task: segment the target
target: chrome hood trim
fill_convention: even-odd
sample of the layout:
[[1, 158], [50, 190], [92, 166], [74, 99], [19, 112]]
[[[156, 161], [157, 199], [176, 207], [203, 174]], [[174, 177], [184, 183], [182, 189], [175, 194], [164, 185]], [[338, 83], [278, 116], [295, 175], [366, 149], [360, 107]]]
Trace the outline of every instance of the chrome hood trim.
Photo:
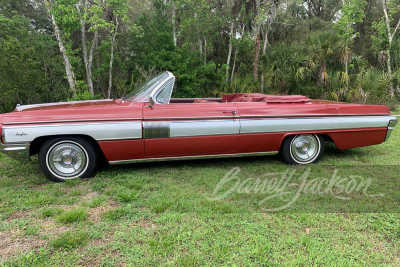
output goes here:
[[113, 99], [104, 99], [102, 100], [95, 100], [75, 101], [67, 102], [47, 103], [40, 104], [24, 105], [17, 105], [15, 111], [19, 112], [35, 108], [48, 107], [61, 106], [66, 105], [83, 104], [88, 103], [106, 102], [113, 101]]

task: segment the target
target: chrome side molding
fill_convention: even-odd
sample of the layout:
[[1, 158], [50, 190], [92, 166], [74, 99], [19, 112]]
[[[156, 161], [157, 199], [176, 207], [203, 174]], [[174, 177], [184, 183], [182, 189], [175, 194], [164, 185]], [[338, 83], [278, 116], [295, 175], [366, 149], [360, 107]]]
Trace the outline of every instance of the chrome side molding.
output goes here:
[[21, 161], [30, 161], [30, 145], [29, 143], [9, 144], [2, 144], [0, 141], [0, 152], [16, 160]]
[[139, 159], [120, 161], [110, 161], [109, 164], [112, 165], [126, 164], [133, 163], [154, 162], [170, 161], [189, 160], [201, 159], [220, 158], [236, 158], [240, 157], [261, 156], [271, 156], [276, 155], [280, 152], [276, 151], [272, 151], [274, 152], [258, 152], [250, 153], [234, 154], [230, 154], [208, 155], [195, 156], [177, 157], [171, 157], [157, 158]]
[[390, 139], [391, 134], [398, 122], [398, 120], [396, 119], [394, 120], [390, 120], [388, 127], [387, 136], [386, 134], [385, 142], [388, 141], [389, 137]]

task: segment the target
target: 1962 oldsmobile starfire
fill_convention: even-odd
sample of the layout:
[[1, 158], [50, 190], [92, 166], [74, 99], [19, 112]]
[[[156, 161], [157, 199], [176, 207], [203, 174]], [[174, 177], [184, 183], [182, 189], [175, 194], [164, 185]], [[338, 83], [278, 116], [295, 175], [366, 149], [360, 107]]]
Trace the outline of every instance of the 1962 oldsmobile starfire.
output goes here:
[[386, 106], [357, 105], [309, 99], [303, 96], [275, 96], [259, 94], [240, 94], [226, 95], [218, 99], [171, 99], [175, 78], [171, 72], [163, 72], [146, 82], [124, 98], [116, 100], [86, 101], [18, 106], [14, 112], [0, 115], [1, 151], [16, 159], [23, 160], [30, 160], [30, 156], [37, 154], [42, 171], [49, 178], [55, 181], [63, 181], [80, 177], [88, 177], [94, 172], [98, 159], [104, 155], [110, 164], [203, 157], [219, 157], [276, 154], [280, 152], [284, 161], [289, 164], [307, 164], [317, 162], [323, 154], [325, 141], [334, 142], [339, 149], [345, 149], [380, 144], [388, 139], [397, 121]]

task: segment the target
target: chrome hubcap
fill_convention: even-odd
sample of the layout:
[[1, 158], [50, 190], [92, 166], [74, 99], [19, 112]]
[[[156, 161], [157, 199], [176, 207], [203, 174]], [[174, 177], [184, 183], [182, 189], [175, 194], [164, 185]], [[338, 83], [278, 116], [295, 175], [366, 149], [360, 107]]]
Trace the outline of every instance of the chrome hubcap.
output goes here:
[[305, 163], [310, 161], [317, 157], [320, 149], [319, 141], [318, 141], [317, 137], [316, 137], [312, 135], [303, 135], [295, 137], [292, 141], [291, 148], [291, 152], [295, 160]]
[[50, 168], [55, 174], [60, 176], [63, 178], [75, 178], [85, 170], [87, 165], [87, 157], [85, 152], [83, 148], [76, 144], [72, 143], [63, 143], [57, 144], [51, 148], [48, 154], [48, 164]]

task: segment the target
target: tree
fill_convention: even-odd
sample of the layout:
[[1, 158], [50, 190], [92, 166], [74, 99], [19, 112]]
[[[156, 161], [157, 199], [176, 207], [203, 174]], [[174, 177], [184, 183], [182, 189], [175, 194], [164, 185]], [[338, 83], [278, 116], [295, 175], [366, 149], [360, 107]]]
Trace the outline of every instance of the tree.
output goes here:
[[306, 37], [305, 43], [309, 49], [309, 55], [310, 57], [308, 65], [311, 67], [317, 66], [317, 74], [316, 79], [318, 83], [322, 84], [326, 84], [329, 80], [329, 76], [327, 70], [328, 64], [332, 58], [337, 55], [338, 45], [338, 37], [334, 34], [330, 32], [320, 33], [312, 34]]
[[[374, 41], [376, 46], [383, 48], [386, 54], [381, 53], [386, 59], [387, 71], [390, 77], [392, 74], [392, 51], [393, 43], [396, 38], [396, 34], [400, 26], [400, 19], [395, 21], [393, 17], [396, 13], [400, 11], [399, 1], [393, 0], [381, 0], [384, 15], [382, 19], [378, 23], [374, 22], [373, 27], [376, 31], [376, 35], [372, 37]], [[392, 82], [389, 87], [389, 93], [392, 98], [394, 97], [394, 88]]]
[[57, 42], [53, 40], [52, 36], [45, 33], [32, 31], [31, 20], [23, 16], [15, 15], [10, 18], [7, 18], [0, 14], [0, 54], [0, 112], [9, 112], [15, 109], [15, 104], [30, 104], [65, 100], [67, 96], [65, 90], [68, 86], [66, 82], [61, 77], [66, 74], [63, 68], [62, 59], [57, 52]]
[[[69, 11], [74, 8], [70, 5], [62, 5], [64, 4], [58, 5], [57, 2], [55, 6], [52, 0], [44, 0], [47, 7], [47, 10], [53, 25], [55, 35], [58, 42], [59, 50], [63, 57], [66, 74], [70, 89], [73, 91], [73, 95], [77, 94], [76, 93], [76, 86], [77, 84], [74, 71], [70, 62], [65, 45], [64, 46], [63, 35], [59, 27], [57, 20], [60, 16], [66, 16], [61, 19], [65, 22], [70, 22], [70, 18], [67, 16], [65, 11]], [[74, 11], [71, 15], [73, 20]], [[65, 12], [56, 12], [58, 11], [63, 11]], [[57, 13], [57, 18], [56, 16]]]
[[353, 55], [351, 51], [350, 47], [355, 37], [359, 36], [359, 33], [354, 30], [354, 24], [362, 22], [365, 16], [363, 9], [367, 4], [367, 2], [363, 0], [345, 0], [342, 5], [341, 16], [334, 26], [338, 33], [339, 37], [343, 39], [345, 44], [344, 49], [342, 55], [342, 61], [345, 66], [345, 71], [346, 87], [347, 89], [348, 78], [349, 80], [348, 68], [348, 64], [352, 59]]

